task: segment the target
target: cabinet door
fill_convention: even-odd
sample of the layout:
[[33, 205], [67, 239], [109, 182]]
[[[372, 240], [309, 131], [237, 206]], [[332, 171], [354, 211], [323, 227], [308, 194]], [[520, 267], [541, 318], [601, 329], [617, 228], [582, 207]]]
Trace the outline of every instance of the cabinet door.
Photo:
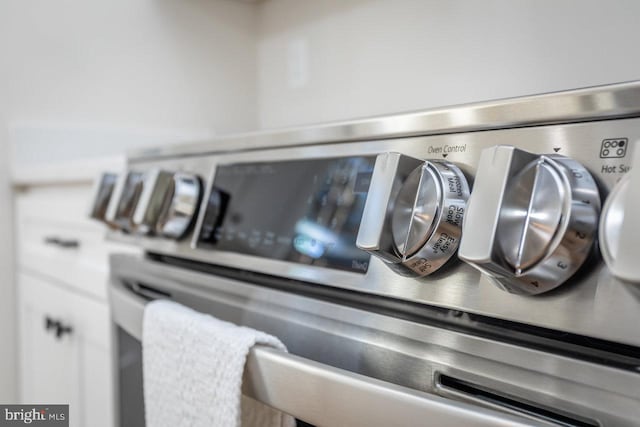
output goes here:
[[106, 301], [108, 277], [108, 255], [113, 252], [131, 252], [131, 250], [104, 240], [106, 228], [103, 224], [86, 218], [87, 204], [91, 197], [91, 186], [84, 185], [54, 186], [47, 186], [32, 188], [18, 193], [15, 198], [17, 239], [16, 238], [17, 265], [22, 272], [29, 272], [73, 287], [80, 292]]
[[[38, 404], [70, 404], [70, 425], [78, 427], [87, 425], [111, 427], [113, 423], [113, 385], [108, 307], [104, 303], [85, 297], [30, 275], [22, 273], [18, 275], [20, 322], [20, 369], [21, 399], [23, 403]], [[70, 330], [58, 336], [56, 322]]]

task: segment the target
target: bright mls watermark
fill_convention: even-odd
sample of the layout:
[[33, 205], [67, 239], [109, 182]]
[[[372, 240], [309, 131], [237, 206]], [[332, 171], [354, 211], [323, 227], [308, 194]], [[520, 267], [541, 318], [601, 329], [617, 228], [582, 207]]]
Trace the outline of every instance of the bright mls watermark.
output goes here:
[[69, 405], [0, 405], [0, 427], [11, 427], [28, 425], [33, 426], [69, 427]]

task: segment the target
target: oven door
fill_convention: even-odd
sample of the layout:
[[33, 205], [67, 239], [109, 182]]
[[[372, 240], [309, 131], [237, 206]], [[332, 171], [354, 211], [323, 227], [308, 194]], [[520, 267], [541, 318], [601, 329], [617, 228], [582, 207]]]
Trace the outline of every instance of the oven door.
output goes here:
[[[581, 400], [585, 395], [576, 378], [593, 376], [593, 366], [471, 336], [436, 327], [279, 290], [173, 266], [154, 260], [127, 255], [114, 255], [111, 259], [112, 275], [110, 297], [116, 337], [120, 426], [144, 426], [144, 408], [142, 386], [141, 337], [144, 306], [151, 299], [168, 298], [221, 319], [262, 330], [277, 336], [287, 345], [290, 353], [259, 347], [251, 351], [245, 371], [243, 390], [245, 394], [312, 425], [325, 426], [367, 426], [414, 425], [461, 426], [602, 425], [588, 416], [593, 407]], [[637, 406], [631, 412], [621, 415], [631, 421], [638, 413]], [[559, 386], [557, 397], [549, 390]], [[571, 413], [588, 415], [566, 416]]]

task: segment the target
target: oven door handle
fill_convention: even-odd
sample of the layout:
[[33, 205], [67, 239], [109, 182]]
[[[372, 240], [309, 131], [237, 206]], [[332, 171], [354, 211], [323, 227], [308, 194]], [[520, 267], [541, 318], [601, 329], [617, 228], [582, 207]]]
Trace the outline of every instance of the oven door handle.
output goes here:
[[[310, 360], [271, 348], [256, 346], [249, 353], [243, 378], [243, 394], [270, 406], [317, 426], [355, 426], [386, 427], [390, 425], [414, 425], [418, 422], [441, 427], [452, 426], [500, 427], [551, 426], [555, 424], [520, 417], [457, 401], [372, 378]], [[111, 308], [115, 322], [132, 336], [141, 341], [144, 307], [149, 300], [136, 294], [118, 280], [112, 280], [110, 291]]]

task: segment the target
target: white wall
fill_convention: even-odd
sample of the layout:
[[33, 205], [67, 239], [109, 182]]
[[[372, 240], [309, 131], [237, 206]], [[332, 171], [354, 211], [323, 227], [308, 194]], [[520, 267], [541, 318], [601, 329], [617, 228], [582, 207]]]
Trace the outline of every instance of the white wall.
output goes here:
[[[260, 125], [266, 128], [390, 113], [624, 81], [640, 78], [640, 58], [637, 54], [639, 2], [635, 0], [528, 0], [325, 0], [321, 1], [269, 0], [261, 5], [259, 44], [258, 48]], [[304, 66], [305, 46], [308, 65]]]
[[[9, 164], [6, 125], [6, 109], [7, 105], [5, 96], [9, 82], [6, 77], [7, 65], [7, 57], [0, 54], [0, 344], [0, 402], [5, 403], [17, 402], [16, 383], [16, 344], [15, 307], [16, 303], [13, 275], [13, 265], [12, 198], [9, 180]], [[7, 26], [7, 16], [4, 3], [0, 0], [0, 53], [5, 51], [7, 40], [4, 36], [4, 30]]]
[[3, 54], [7, 59], [6, 78], [10, 85], [2, 97], [7, 106], [7, 120], [13, 142], [18, 146], [16, 156], [19, 161], [49, 161], [70, 156], [83, 157], [121, 151], [135, 145], [161, 144], [223, 133], [254, 129], [257, 123], [255, 42], [257, 17], [257, 7], [240, 1], [222, 0], [2, 0], [7, 23], [3, 31], [9, 46]]
[[14, 144], [14, 159], [19, 163], [41, 163], [118, 153], [135, 146], [172, 142], [220, 133], [253, 129], [257, 124], [256, 79], [256, 7], [239, 1], [213, 0], [0, 0], [0, 402], [15, 402], [14, 288], [12, 276], [12, 212], [9, 173], [8, 144]]
[[[17, 398], [15, 386], [16, 380], [15, 360], [16, 356], [15, 292], [13, 276], [13, 259], [12, 196], [9, 178], [9, 160], [6, 140], [7, 136], [4, 128], [0, 127], [0, 402], [5, 403], [15, 402]], [[5, 113], [2, 102], [0, 102], [0, 124]], [[0, 95], [5, 84], [0, 83]]]

